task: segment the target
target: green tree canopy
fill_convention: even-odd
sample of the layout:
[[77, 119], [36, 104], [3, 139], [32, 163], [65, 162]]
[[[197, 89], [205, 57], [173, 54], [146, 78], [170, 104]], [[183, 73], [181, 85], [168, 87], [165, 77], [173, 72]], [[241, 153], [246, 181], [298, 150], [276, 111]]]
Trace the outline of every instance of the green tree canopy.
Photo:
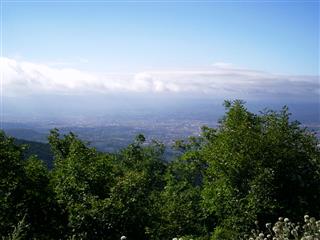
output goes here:
[[201, 151], [208, 165], [205, 175], [205, 180], [203, 193], [204, 205], [207, 211], [216, 217], [218, 224], [236, 232], [247, 230], [256, 219], [268, 221], [279, 215], [290, 216], [294, 219], [306, 213], [320, 214], [320, 163], [318, 142], [314, 135], [300, 126], [298, 122], [290, 121], [290, 115], [286, 106], [279, 112], [266, 110], [259, 115], [249, 112], [242, 101], [235, 101], [225, 103], [227, 111], [213, 137], [211, 137]]
[[200, 136], [193, 136], [176, 142], [175, 149], [179, 153], [176, 158], [169, 162], [165, 162], [165, 146], [156, 140], [150, 141], [140, 134], [125, 148], [116, 153], [103, 153], [88, 145], [72, 133], [61, 136], [57, 128], [51, 131], [49, 141], [54, 158], [54, 167], [49, 171], [40, 159], [35, 156], [26, 157], [25, 146], [18, 146], [13, 139], [0, 132], [0, 236], [15, 236], [19, 235], [20, 239], [118, 239], [122, 236], [126, 236], [128, 240], [164, 240], [183, 237], [184, 240], [195, 239], [200, 240], [232, 240], [237, 239], [249, 230], [254, 222], [273, 222], [280, 216], [286, 216], [295, 221], [305, 214], [319, 218], [320, 208], [320, 155], [319, 142], [315, 135], [297, 122], [292, 120], [287, 107], [279, 111], [266, 110], [258, 114], [250, 112], [242, 101], [225, 101], [226, 112], [216, 128], [203, 127]]

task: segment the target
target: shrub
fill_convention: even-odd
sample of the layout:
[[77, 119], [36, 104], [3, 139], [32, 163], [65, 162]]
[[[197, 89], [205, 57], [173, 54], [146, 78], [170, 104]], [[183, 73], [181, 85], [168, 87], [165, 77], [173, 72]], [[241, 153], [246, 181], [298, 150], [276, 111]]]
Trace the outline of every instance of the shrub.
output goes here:
[[291, 222], [288, 218], [279, 217], [278, 221], [274, 224], [268, 223], [265, 224], [265, 230], [260, 230], [257, 225], [257, 228], [252, 230], [250, 234], [243, 237], [243, 239], [256, 240], [264, 239], [283, 240], [290, 240], [288, 239], [297, 240], [320, 240], [320, 220], [317, 221], [314, 217], [309, 217], [308, 215], [304, 215], [304, 224]]

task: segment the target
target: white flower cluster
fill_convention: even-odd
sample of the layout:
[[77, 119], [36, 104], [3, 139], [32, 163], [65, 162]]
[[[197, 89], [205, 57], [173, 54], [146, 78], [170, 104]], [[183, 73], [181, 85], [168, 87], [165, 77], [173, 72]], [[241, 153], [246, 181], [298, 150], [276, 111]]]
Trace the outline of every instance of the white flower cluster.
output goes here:
[[305, 215], [304, 220], [305, 224], [304, 225], [293, 223], [287, 218], [280, 217], [277, 222], [273, 225], [270, 223], [265, 224], [266, 230], [264, 233], [258, 230], [252, 230], [250, 236], [244, 237], [244, 239], [255, 240], [287, 240], [291, 239], [298, 240], [320, 240], [320, 220], [317, 221], [314, 217], [309, 217], [309, 215]]

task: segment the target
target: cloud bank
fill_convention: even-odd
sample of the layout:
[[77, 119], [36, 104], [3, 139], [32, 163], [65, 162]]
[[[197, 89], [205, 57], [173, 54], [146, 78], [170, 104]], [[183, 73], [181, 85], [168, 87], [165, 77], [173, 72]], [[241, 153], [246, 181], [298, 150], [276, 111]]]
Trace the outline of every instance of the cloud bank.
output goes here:
[[129, 74], [105, 74], [82, 71], [74, 68], [67, 68], [16, 60], [8, 58], [1, 58], [1, 65], [3, 94], [8, 96], [12, 95], [53, 94], [77, 94], [100, 93], [104, 94], [113, 93], [155, 93], [159, 94], [163, 93], [208, 96], [212, 96], [226, 98], [232, 98], [237, 97], [241, 98], [270, 97], [290, 97], [304, 99], [318, 99], [320, 95], [320, 91], [319, 76], [283, 75], [254, 70], [238, 68], [229, 64], [221, 63], [217, 63], [206, 69], [192, 70], [184, 69], [177, 71], [157, 71], [141, 72]]

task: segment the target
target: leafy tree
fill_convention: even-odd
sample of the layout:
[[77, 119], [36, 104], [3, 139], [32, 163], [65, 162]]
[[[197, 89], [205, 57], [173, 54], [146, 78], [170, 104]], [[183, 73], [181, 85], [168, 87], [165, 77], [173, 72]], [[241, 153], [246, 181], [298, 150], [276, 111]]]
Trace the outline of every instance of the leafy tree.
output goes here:
[[99, 153], [94, 149], [88, 147], [72, 133], [68, 134], [61, 138], [58, 130], [53, 130], [50, 135], [49, 139], [52, 149], [55, 154], [55, 167], [52, 173], [51, 185], [55, 191], [57, 200], [64, 206], [65, 211], [68, 216], [69, 235], [79, 238], [90, 239], [108, 239], [108, 236], [112, 234], [110, 227], [112, 223], [108, 217], [109, 211], [111, 206], [109, 199], [111, 186], [114, 184], [113, 157], [112, 155]]
[[165, 166], [161, 158], [164, 149], [162, 144], [155, 142], [147, 146], [142, 146], [145, 140], [143, 135], [138, 135], [134, 143], [129, 146], [116, 155], [99, 153], [94, 149], [88, 147], [73, 134], [68, 134], [61, 138], [57, 130], [53, 130], [49, 137], [53, 152], [55, 153], [56, 161], [52, 177], [52, 185], [57, 195], [58, 201], [63, 204], [68, 215], [68, 219], [70, 229], [69, 236], [74, 236], [85, 239], [113, 239], [118, 238], [122, 235], [126, 235], [133, 239], [144, 239], [147, 226], [152, 216], [151, 211], [152, 202], [150, 195], [162, 189], [161, 180], [161, 176]]
[[25, 178], [25, 174], [23, 166], [22, 158], [23, 154], [23, 148], [18, 146], [14, 144], [13, 138], [9, 138], [2, 132], [0, 132], [0, 235], [5, 236], [9, 234], [18, 221], [19, 218], [23, 218], [24, 215], [20, 213], [19, 208], [22, 198], [23, 192], [24, 194], [23, 183]]
[[202, 149], [202, 153], [208, 164], [205, 176], [203, 195], [205, 208], [209, 213], [214, 215], [218, 221], [218, 225], [230, 230], [231, 239], [235, 238], [237, 234], [231, 234], [246, 230], [250, 227], [248, 223], [253, 222], [257, 219], [267, 221], [279, 214], [289, 215], [293, 218], [297, 217], [303, 213], [319, 213], [320, 207], [320, 175], [319, 149], [317, 145], [317, 139], [305, 129], [300, 127], [298, 122], [291, 122], [288, 110], [285, 106], [280, 112], [266, 111], [260, 115], [253, 114], [246, 109], [243, 102], [237, 101], [225, 103], [227, 111], [211, 141]]
[[225, 101], [226, 113], [216, 129], [203, 126], [201, 136], [177, 141], [174, 148], [181, 154], [171, 162], [165, 162], [164, 155], [165, 147], [161, 142], [149, 141], [141, 134], [128, 146], [115, 154], [99, 152], [82, 141], [73, 133], [62, 136], [56, 128], [50, 132], [49, 141], [54, 158], [54, 165], [52, 171], [47, 169], [43, 162], [35, 156], [26, 157], [26, 146], [16, 144], [15, 140], [0, 132], [0, 235], [8, 239], [118, 239], [123, 235], [133, 240], [150, 239], [160, 240], [176, 238], [191, 239], [237, 239], [251, 228], [254, 221], [271, 222], [279, 215], [288, 216], [294, 221], [300, 216], [306, 213], [318, 218], [320, 210], [320, 155], [319, 142], [315, 136], [296, 121], [291, 121], [287, 106], [278, 112], [269, 110], [256, 114], [249, 112], [242, 101]]
[[200, 205], [201, 199], [201, 184], [199, 181], [199, 173], [196, 165], [186, 163], [184, 159], [171, 164], [166, 175], [166, 184], [163, 190], [160, 194], [157, 209], [159, 210], [155, 220], [157, 220], [155, 225], [152, 239], [169, 239], [178, 236], [192, 235], [197, 236], [206, 235], [204, 212]]
[[122, 150], [119, 156], [119, 160], [122, 171], [118, 183], [113, 190], [118, 192], [114, 195], [118, 203], [122, 203], [122, 207], [118, 208], [120, 218], [119, 221], [123, 222], [121, 232], [132, 239], [147, 239], [147, 235], [149, 235], [153, 228], [152, 221], [157, 218], [158, 210], [156, 206], [158, 201], [159, 195], [163, 188], [164, 184], [163, 174], [164, 174], [166, 167], [163, 157], [164, 151], [164, 145], [156, 141], [152, 141], [151, 144], [145, 145], [145, 139], [143, 135], [138, 135], [134, 143]]
[[48, 171], [43, 162], [33, 156], [24, 161], [24, 146], [18, 146], [14, 143], [14, 139], [6, 136], [2, 131], [0, 134], [0, 235], [5, 236], [11, 233], [19, 221], [23, 221], [27, 227], [26, 238], [35, 238], [48, 239], [50, 237], [60, 237], [59, 227], [61, 222], [60, 210], [55, 202], [51, 191], [49, 187], [49, 178]]

